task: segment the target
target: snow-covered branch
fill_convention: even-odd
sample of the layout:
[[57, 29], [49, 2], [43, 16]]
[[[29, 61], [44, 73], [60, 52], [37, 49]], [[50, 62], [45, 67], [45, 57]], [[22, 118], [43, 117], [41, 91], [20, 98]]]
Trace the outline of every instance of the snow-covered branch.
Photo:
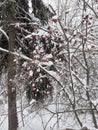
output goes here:
[[9, 41], [9, 38], [5, 31], [0, 27], [0, 32], [5, 36], [8, 41]]

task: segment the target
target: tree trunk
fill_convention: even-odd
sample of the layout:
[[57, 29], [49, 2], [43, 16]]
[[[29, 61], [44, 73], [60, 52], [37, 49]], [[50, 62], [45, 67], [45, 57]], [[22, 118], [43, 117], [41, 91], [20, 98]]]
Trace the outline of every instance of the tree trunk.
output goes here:
[[8, 130], [17, 130], [18, 123], [17, 114], [16, 99], [16, 88], [14, 80], [15, 82], [15, 70], [16, 70], [14, 62], [14, 55], [11, 54], [10, 51], [14, 51], [15, 41], [15, 29], [13, 25], [10, 25], [15, 22], [16, 18], [15, 20], [15, 2], [10, 0], [7, 0], [3, 8], [4, 18], [5, 19], [7, 24], [6, 23], [7, 27], [6, 25], [8, 31], [9, 39], [9, 43], [8, 41], [9, 47], [8, 63], [8, 83], [7, 81], [8, 87]]
[[18, 123], [17, 116], [16, 100], [16, 89], [14, 81], [15, 73], [15, 66], [13, 61], [14, 59], [14, 55], [11, 54], [10, 51], [13, 51], [14, 50], [15, 38], [15, 31], [13, 26], [10, 26], [9, 28], [9, 61], [8, 76], [8, 122], [9, 126], [8, 130], [17, 130]]

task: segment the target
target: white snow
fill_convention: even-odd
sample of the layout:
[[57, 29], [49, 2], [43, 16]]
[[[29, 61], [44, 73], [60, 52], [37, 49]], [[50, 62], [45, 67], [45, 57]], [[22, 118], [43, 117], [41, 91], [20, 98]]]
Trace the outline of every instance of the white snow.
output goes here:
[[[18, 130], [58, 130], [58, 128], [62, 129], [65, 128], [72, 128], [79, 129], [80, 127], [77, 122], [76, 124], [76, 119], [73, 115], [73, 110], [71, 114], [70, 106], [68, 103], [68, 101], [66, 101], [62, 103], [64, 97], [63, 97], [60, 99], [59, 91], [56, 96], [55, 94], [55, 100], [44, 105], [40, 104], [38, 105], [36, 101], [33, 98], [31, 101], [22, 111], [20, 110], [21, 105], [17, 103], [18, 109], [19, 126]], [[46, 71], [52, 78], [61, 83], [61, 86], [54, 82], [53, 86], [55, 90], [58, 86], [58, 91], [61, 90], [61, 88], [59, 87], [63, 86], [61, 82], [63, 75], [62, 77], [58, 75], [57, 74], [57, 73], [53, 71], [48, 71], [46, 68], [48, 67], [43, 67], [43, 65], [50, 67], [53, 63], [54, 62], [48, 60], [52, 58], [53, 58], [52, 54], [48, 54], [44, 56], [41, 60], [47, 60], [42, 62], [34, 61], [30, 58], [22, 54], [11, 52], [13, 54], [20, 57], [25, 59], [28, 61], [35, 62], [35, 64], [39, 67], [37, 71], [40, 72], [40, 68]], [[64, 14], [65, 13], [69, 13], [73, 11], [74, 12], [73, 6], [75, 1], [76, 0], [71, 1], [65, 0], [43, 0], [43, 1], [48, 8], [50, 3], [50, 6], [51, 4], [53, 8], [57, 13], [58, 11], [58, 17], [57, 15], [52, 18], [57, 19], [58, 19], [59, 13], [61, 11], [61, 7], [62, 7], [63, 12], [65, 10]], [[7, 104], [1, 102], [0, 107], [0, 130], [8, 130], [8, 109]], [[90, 114], [86, 113], [79, 113], [79, 116], [83, 124], [83, 126], [87, 126], [90, 130], [98, 130], [98, 129], [95, 129], [92, 123], [92, 118]], [[42, 30], [37, 33], [32, 33], [26, 36], [25, 39], [31, 38], [34, 36], [45, 36], [49, 35], [48, 32], [45, 31], [43, 27]], [[86, 81], [85, 77], [84, 79], [80, 78], [78, 74], [75, 74], [72, 70], [72, 77], [74, 77], [78, 79], [85, 89], [87, 89]], [[0, 32], [4, 34], [8, 41], [10, 39], [2, 28], [0, 28]], [[60, 26], [56, 25], [51, 25], [52, 27], [54, 26], [54, 31], [57, 27], [58, 29], [63, 35], [63, 33], [61, 29]], [[98, 98], [94, 99], [96, 100], [91, 100], [94, 105], [97, 106], [98, 106]], [[73, 21], [73, 24], [78, 23], [80, 19], [78, 18], [80, 17], [76, 17], [75, 20], [77, 21]], [[30, 12], [31, 13], [32, 12], [31, 1], [32, 0], [29, 0]], [[24, 62], [22, 66], [23, 67], [27, 67], [28, 63], [29, 62]], [[29, 76], [33, 76], [33, 71], [31, 70], [29, 71], [28, 69], [29, 73]], [[88, 49], [91, 49], [91, 45], [95, 45], [93, 43], [87, 45]], [[0, 50], [8, 53], [9, 51], [5, 49], [1, 48], [0, 49]], [[3, 97], [0, 92], [0, 101], [5, 99]], [[64, 86], [65, 88], [62, 88], [62, 90], [65, 89], [66, 92], [68, 88], [67, 87], [65, 83]], [[73, 12], [71, 16], [70, 14], [67, 20], [70, 21], [71, 17], [72, 18]], [[38, 54], [34, 57], [36, 58], [40, 58], [39, 54]], [[22, 121], [21, 113], [22, 112], [23, 112], [23, 119]], [[61, 112], [61, 111], [63, 107], [64, 112], [62, 113], [58, 113]], [[80, 42], [82, 41], [78, 38], [77, 37], [78, 42]], [[66, 7], [65, 2], [70, 6], [68, 6]], [[65, 34], [69, 37], [71, 36], [69, 34]], [[32, 52], [35, 54], [38, 52], [36, 51]], [[19, 23], [17, 23], [16, 26], [19, 26]], [[71, 56], [72, 59], [73, 53], [69, 56]], [[25, 100], [23, 100], [24, 105], [25, 104]], [[69, 113], [66, 113], [66, 111], [70, 111]], [[82, 66], [87, 69], [85, 66], [85, 65]], [[32, 84], [33, 87], [36, 84]], [[69, 105], [69, 106], [67, 109], [66, 106]], [[38, 46], [36, 49], [39, 50]], [[69, 96], [71, 100], [71, 98], [73, 97]], [[70, 51], [73, 51], [71, 48]], [[57, 120], [60, 119], [61, 119], [61, 121]], [[40, 52], [42, 51], [44, 50], [40, 50]], [[67, 29], [67, 26], [63, 26], [66, 27]], [[61, 5], [63, 6], [59, 7]], [[36, 19], [35, 16], [34, 19]], [[62, 53], [64, 53], [63, 50]], [[58, 101], [61, 100], [61, 102]]]
[[94, 100], [92, 100], [92, 102], [96, 107], [98, 104], [98, 98]]
[[44, 65], [49, 66], [53, 65], [53, 62], [51, 61], [47, 61], [45, 62], [41, 62], [40, 65]]
[[5, 31], [0, 27], [0, 31], [3, 35], [4, 33], [4, 35], [9, 42], [9, 38]]
[[31, 69], [29, 72], [29, 76], [33, 76], [33, 71]]
[[34, 103], [36, 103], [36, 100], [32, 99], [30, 102], [30, 106], [31, 105]]
[[49, 59], [53, 58], [53, 55], [51, 54], [47, 54], [45, 55], [44, 55], [42, 59], [45, 60], [45, 59]]

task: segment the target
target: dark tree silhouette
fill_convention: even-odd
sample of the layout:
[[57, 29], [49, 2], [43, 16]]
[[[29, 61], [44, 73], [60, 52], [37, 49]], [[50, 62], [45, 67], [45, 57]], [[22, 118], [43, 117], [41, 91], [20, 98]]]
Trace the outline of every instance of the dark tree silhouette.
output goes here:
[[35, 16], [36, 17], [40, 19], [42, 23], [42, 24], [46, 24], [47, 23], [49, 18], [53, 16], [53, 15], [52, 11], [51, 13], [48, 7], [46, 7], [42, 1], [43, 0], [32, 0], [32, 4], [33, 12]]

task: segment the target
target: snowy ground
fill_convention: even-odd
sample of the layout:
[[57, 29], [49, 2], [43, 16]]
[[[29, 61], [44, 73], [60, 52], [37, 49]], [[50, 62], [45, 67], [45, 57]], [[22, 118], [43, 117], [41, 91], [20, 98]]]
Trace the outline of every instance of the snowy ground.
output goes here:
[[[42, 105], [39, 105], [39, 107], [35, 105], [35, 103], [33, 104], [36, 106], [30, 106], [23, 110], [23, 113], [20, 112], [20, 109], [18, 109], [18, 119], [19, 125], [18, 130], [58, 130], [58, 128], [75, 128], [73, 129], [79, 130], [79, 126], [76, 122], [75, 118], [74, 118], [72, 113], [61, 114], [57, 115], [59, 114], [53, 114], [56, 112], [56, 105], [54, 104], [50, 104], [49, 106], [42, 108]], [[7, 105], [5, 104], [6, 105], [1, 105], [0, 108], [0, 130], [8, 130], [8, 125], [7, 121], [8, 123], [7, 109]], [[91, 130], [98, 130], [96, 129], [92, 126], [91, 120], [91, 116], [86, 114], [86, 115], [81, 114], [81, 118], [83, 121], [84, 126], [86, 126]], [[53, 112], [55, 112], [53, 113], [49, 112], [49, 110]], [[59, 119], [61, 120], [56, 120]]]

